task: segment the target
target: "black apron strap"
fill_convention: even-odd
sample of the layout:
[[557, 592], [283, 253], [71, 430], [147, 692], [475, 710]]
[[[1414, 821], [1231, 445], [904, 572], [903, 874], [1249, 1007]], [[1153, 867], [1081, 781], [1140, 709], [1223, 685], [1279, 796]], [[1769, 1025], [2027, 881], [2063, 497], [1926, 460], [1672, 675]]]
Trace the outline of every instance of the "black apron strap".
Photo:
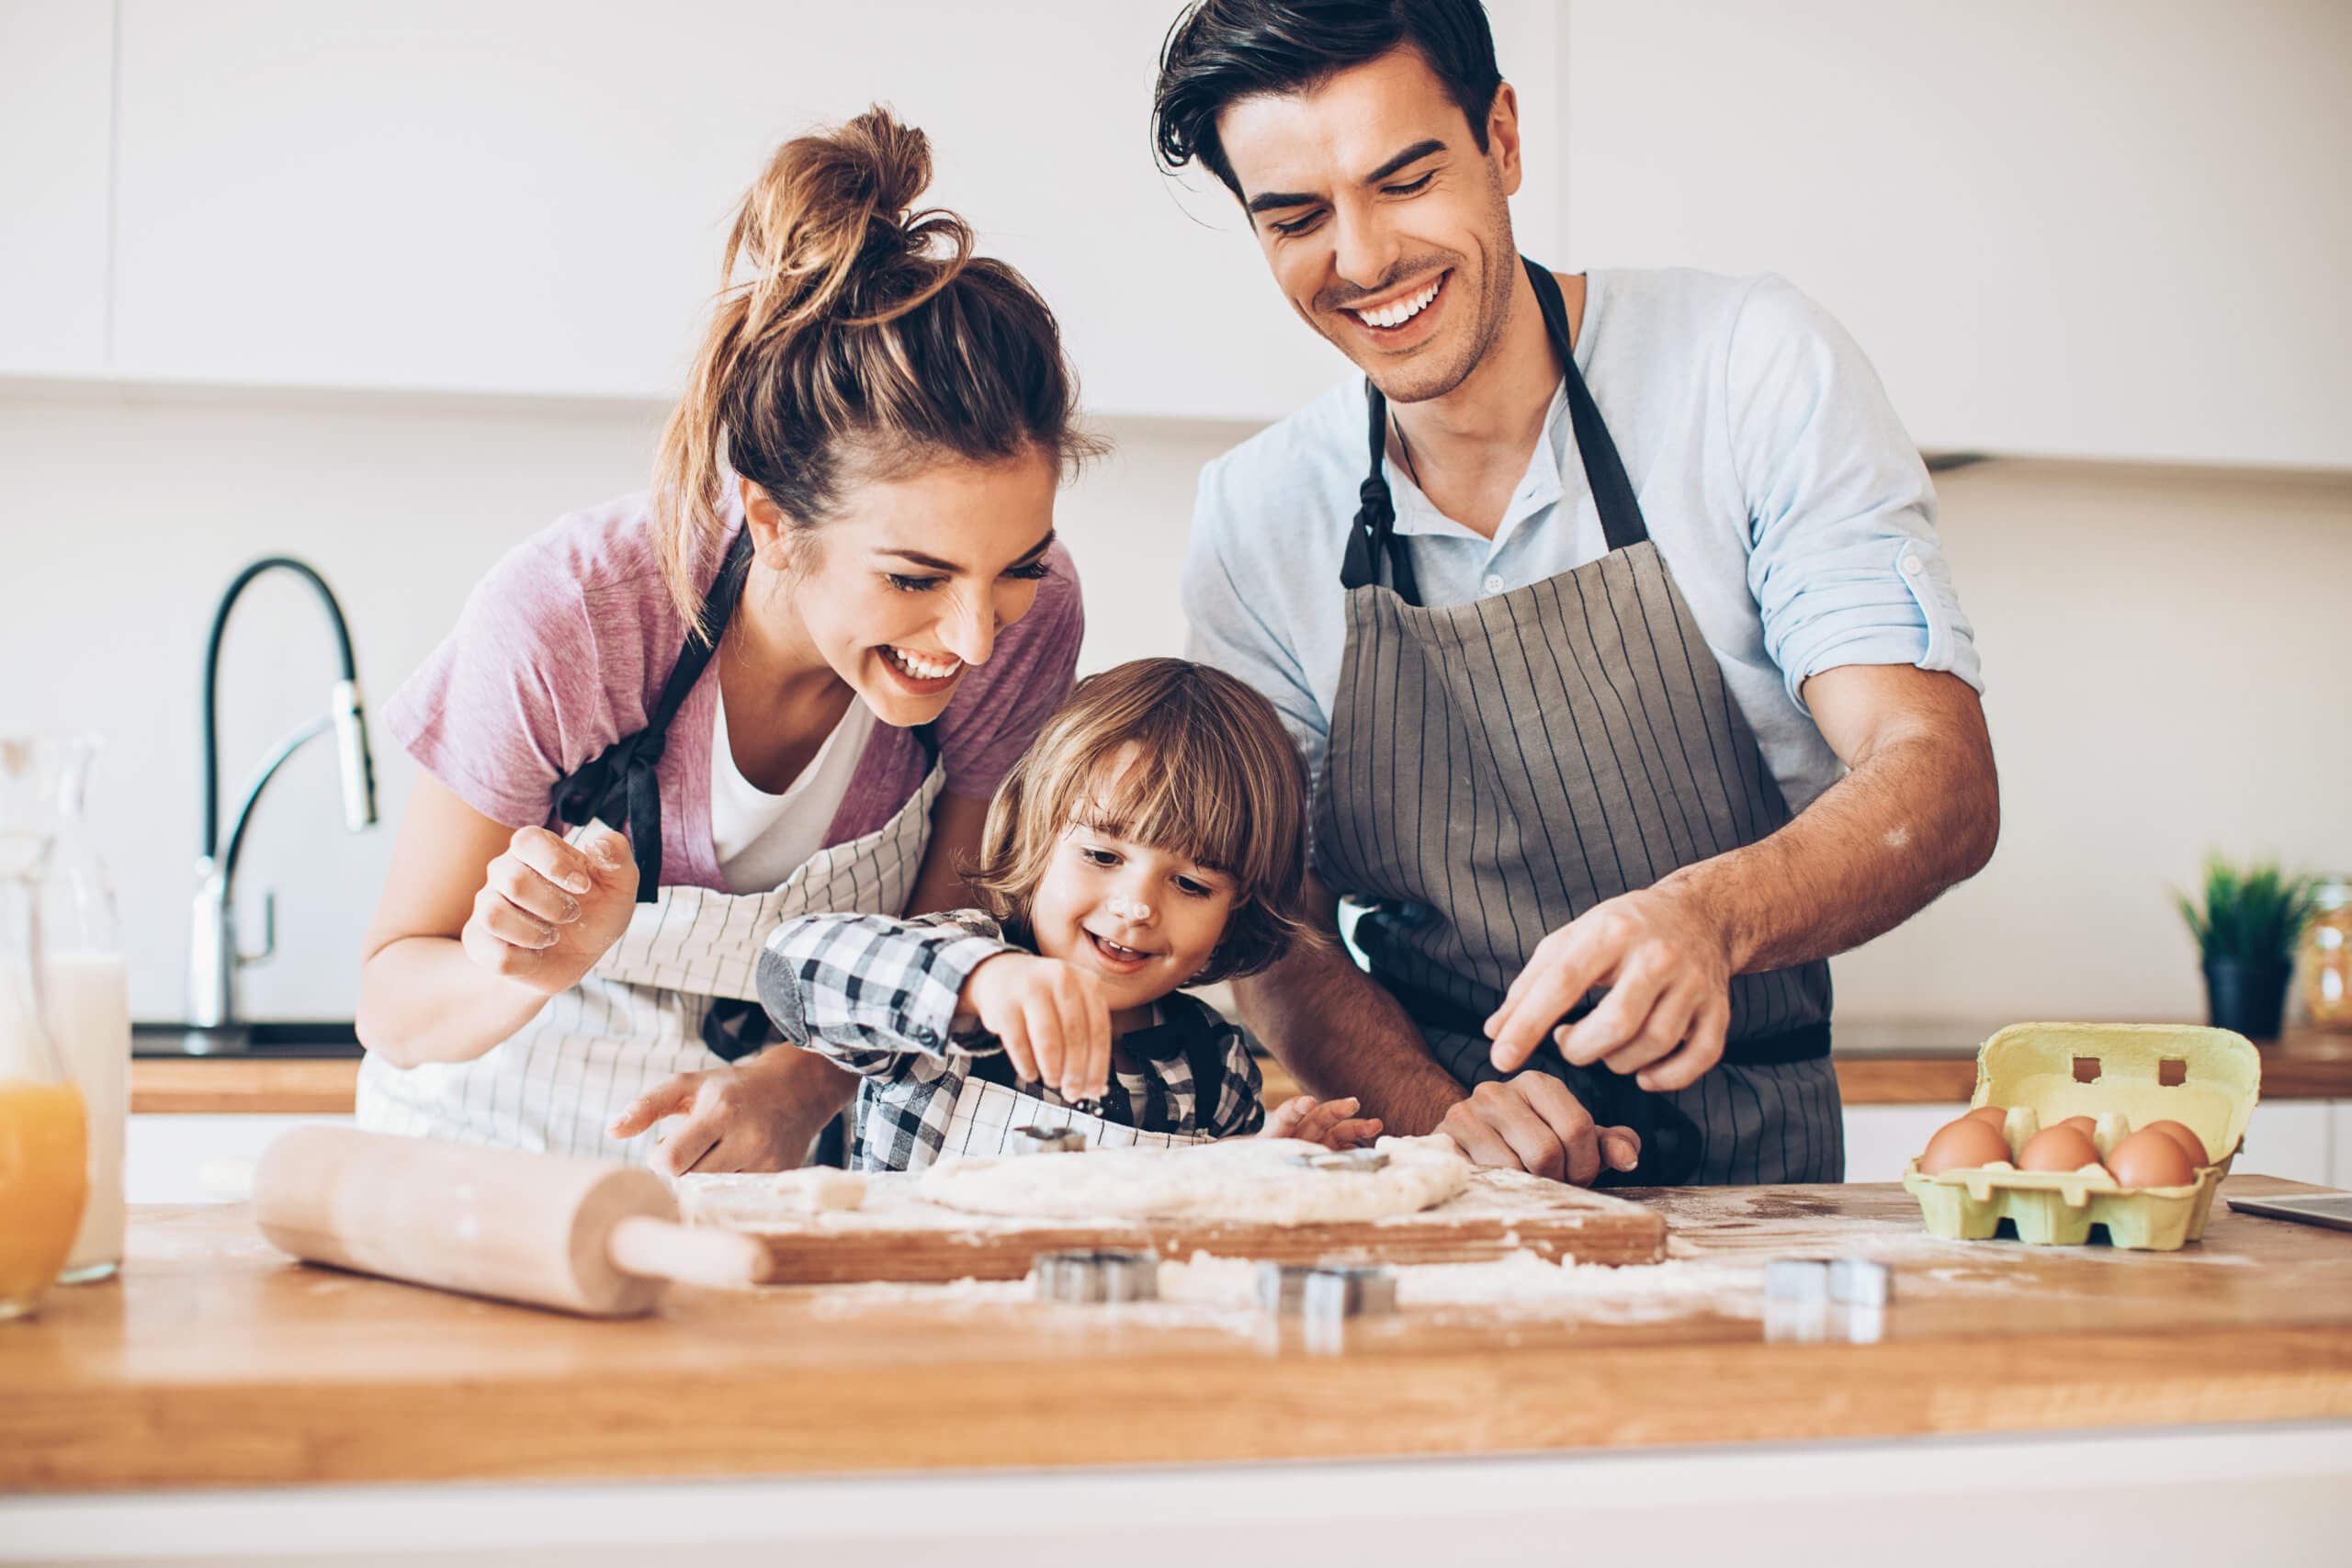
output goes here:
[[667, 729], [708, 662], [739, 600], [752, 558], [752, 536], [747, 526], [735, 536], [702, 604], [703, 631], [690, 631], [643, 729], [622, 739], [556, 785], [554, 803], [560, 820], [576, 827], [596, 818], [628, 833], [639, 874], [637, 902], [649, 904], [658, 900], [662, 863], [662, 817], [657, 769], [665, 750]]
[[1552, 342], [1564, 365], [1564, 381], [1575, 437], [1609, 548], [1619, 551], [1648, 538], [1645, 525], [1634, 490], [1611, 434], [1576, 364], [1564, 299], [1556, 279], [1548, 269], [1522, 257], [1522, 263], [1534, 291]]

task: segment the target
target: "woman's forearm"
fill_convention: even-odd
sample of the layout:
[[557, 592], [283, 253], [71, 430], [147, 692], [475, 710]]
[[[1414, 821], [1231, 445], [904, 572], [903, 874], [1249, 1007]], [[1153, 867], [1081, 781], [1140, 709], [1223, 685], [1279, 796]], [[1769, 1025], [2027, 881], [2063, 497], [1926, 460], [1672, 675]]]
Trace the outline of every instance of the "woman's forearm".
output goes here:
[[478, 1058], [508, 1038], [537, 1016], [548, 999], [544, 994], [516, 980], [496, 975], [470, 961], [458, 939], [413, 935], [387, 943], [363, 964], [356, 1016], [357, 1033], [368, 1052], [401, 1068], [429, 1062], [462, 1062]]

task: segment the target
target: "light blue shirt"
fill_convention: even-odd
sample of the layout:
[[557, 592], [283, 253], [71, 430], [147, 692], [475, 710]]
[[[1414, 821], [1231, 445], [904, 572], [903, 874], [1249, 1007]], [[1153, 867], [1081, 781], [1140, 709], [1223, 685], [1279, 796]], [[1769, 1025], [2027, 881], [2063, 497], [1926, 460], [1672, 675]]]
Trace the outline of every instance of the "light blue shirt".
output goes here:
[[[1810, 676], [1846, 664], [1905, 664], [1954, 673], [1982, 690], [1976, 649], [1937, 539], [1933, 484], [1870, 363], [1835, 321], [1785, 281], [1769, 275], [1737, 279], [1689, 270], [1592, 272], [1575, 356], [1623, 457], [1654, 539], [1793, 811], [1802, 809], [1843, 773], [1797, 694]], [[1236, 674], [1267, 695], [1319, 771], [1346, 637], [1340, 569], [1368, 458], [1363, 381], [1356, 377], [1205, 467], [1201, 479], [1183, 585], [1191, 657]], [[1491, 541], [1442, 514], [1394, 459], [1385, 468], [1424, 604], [1441, 607], [1515, 590], [1600, 558], [1608, 547], [1575, 444], [1564, 389], [1555, 392], [1541, 440]]]

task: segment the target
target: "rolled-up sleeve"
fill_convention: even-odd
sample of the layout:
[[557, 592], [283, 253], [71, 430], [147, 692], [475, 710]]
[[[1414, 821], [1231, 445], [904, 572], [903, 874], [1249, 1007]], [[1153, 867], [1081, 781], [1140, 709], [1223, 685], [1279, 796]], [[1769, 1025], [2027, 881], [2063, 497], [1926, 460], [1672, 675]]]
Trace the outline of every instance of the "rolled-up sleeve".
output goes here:
[[1800, 708], [1804, 682], [1825, 670], [1849, 664], [1906, 664], [1952, 673], [1982, 690], [1978, 652], [1938, 538], [1933, 483], [1875, 372], [1860, 350], [1830, 317], [1782, 279], [1761, 277], [1744, 301], [1727, 349], [1726, 412], [1731, 446], [1750, 515], [1749, 583], [1760, 611], [1766, 647]]

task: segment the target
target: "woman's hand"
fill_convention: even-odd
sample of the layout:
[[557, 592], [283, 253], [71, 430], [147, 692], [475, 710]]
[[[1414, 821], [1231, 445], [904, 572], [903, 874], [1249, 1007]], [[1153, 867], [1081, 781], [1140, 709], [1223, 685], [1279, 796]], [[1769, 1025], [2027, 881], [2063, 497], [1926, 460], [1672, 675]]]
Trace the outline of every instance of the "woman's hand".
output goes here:
[[633, 1101], [608, 1130], [613, 1138], [633, 1137], [666, 1116], [684, 1118], [659, 1139], [649, 1162], [659, 1174], [673, 1178], [688, 1172], [769, 1172], [796, 1168], [805, 1162], [811, 1142], [854, 1091], [857, 1078], [812, 1054], [779, 1044], [732, 1066], [674, 1075]]
[[1380, 1134], [1383, 1124], [1379, 1119], [1355, 1117], [1361, 1102], [1353, 1097], [1322, 1102], [1311, 1096], [1298, 1095], [1269, 1110], [1261, 1137], [1291, 1138], [1319, 1144], [1334, 1151], [1369, 1145]]
[[576, 985], [625, 932], [634, 911], [639, 875], [628, 839], [603, 823], [594, 823], [577, 847], [542, 827], [526, 827], [514, 832], [506, 851], [492, 861], [459, 938], [473, 963], [548, 997]]
[[960, 1011], [977, 1015], [982, 1026], [1000, 1040], [1015, 1071], [1022, 1080], [1046, 1084], [1069, 1102], [1100, 1099], [1106, 1091], [1111, 1058], [1111, 1026], [1107, 1004], [1096, 978], [1061, 961], [1009, 953], [984, 960], [969, 975], [960, 998]]

